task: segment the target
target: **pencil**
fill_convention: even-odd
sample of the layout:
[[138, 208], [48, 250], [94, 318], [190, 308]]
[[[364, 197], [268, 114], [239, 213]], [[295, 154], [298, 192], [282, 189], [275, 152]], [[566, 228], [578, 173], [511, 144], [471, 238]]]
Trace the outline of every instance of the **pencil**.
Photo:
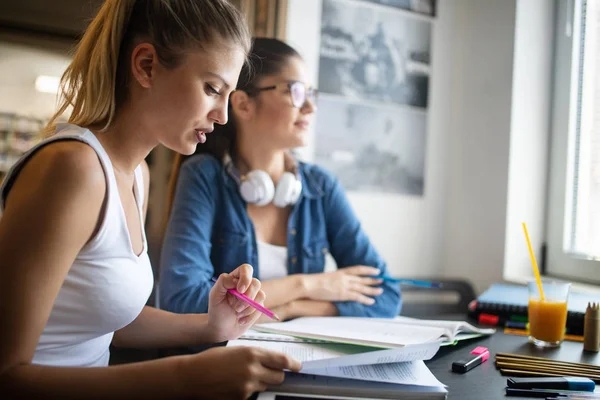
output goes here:
[[502, 375], [517, 376], [573, 376], [589, 378], [600, 383], [600, 367], [595, 365], [581, 363], [560, 361], [545, 358], [530, 356], [501, 353], [497, 353], [495, 362], [496, 366], [500, 371]]
[[587, 368], [596, 370], [600, 372], [600, 366], [592, 364], [581, 363], [577, 362], [573, 362], [561, 361], [547, 358], [532, 356], [516, 354], [498, 352], [495, 357], [497, 359], [519, 359], [531, 361], [552, 363], [571, 366], [583, 366]]

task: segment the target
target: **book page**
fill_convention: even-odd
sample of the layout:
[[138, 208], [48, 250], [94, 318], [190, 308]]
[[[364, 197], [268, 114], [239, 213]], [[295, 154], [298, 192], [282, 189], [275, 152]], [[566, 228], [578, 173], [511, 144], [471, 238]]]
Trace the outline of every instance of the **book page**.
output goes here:
[[407, 346], [401, 348], [387, 349], [371, 348], [363, 346], [340, 344], [311, 344], [249, 340], [234, 340], [228, 342], [227, 346], [247, 346], [258, 347], [287, 354], [295, 358], [303, 363], [302, 370], [335, 367], [393, 363], [420, 360], [429, 360], [436, 354], [440, 346], [439, 342]]
[[[406, 325], [428, 326], [441, 328], [445, 329], [445, 335], [448, 339], [446, 341], [451, 343], [455, 340], [464, 340], [464, 337], [460, 339], [455, 336], [461, 333], [467, 333], [480, 334], [477, 336], [494, 334], [496, 330], [492, 328], [478, 328], [465, 321], [439, 320], [430, 320], [408, 317], [398, 316], [392, 319], [373, 318], [373, 320], [390, 323], [394, 323]], [[364, 318], [354, 317], [348, 317], [357, 320], [365, 320]]]
[[256, 325], [254, 329], [260, 331], [318, 339], [332, 340], [332, 341], [387, 348], [416, 344], [427, 343], [438, 341], [451, 340], [447, 335], [447, 329], [433, 326], [404, 325], [396, 323], [391, 320], [350, 318], [346, 317], [304, 317], [281, 323], [269, 323]]
[[407, 362], [384, 364], [353, 366], [303, 370], [302, 372], [308, 374], [361, 380], [399, 384], [423, 386], [444, 386], [431, 372], [422, 361]]
[[443, 386], [431, 386], [399, 385], [377, 382], [373, 382], [350, 379], [287, 372], [284, 382], [280, 385], [272, 386], [267, 390], [279, 391], [288, 393], [317, 394], [335, 396], [351, 396], [384, 399], [413, 399], [417, 398], [422, 399], [426, 398], [445, 399], [447, 391]]
[[308, 343], [332, 343], [329, 341], [314, 339], [296, 337], [288, 335], [277, 334], [275, 333], [261, 332], [251, 329], [249, 329], [243, 334], [238, 339], [268, 341], [285, 342]]
[[317, 360], [330, 359], [350, 354], [356, 354], [362, 346], [358, 346], [330, 343], [332, 344], [321, 345], [306, 343], [284, 342], [249, 340], [231, 340], [227, 343], [227, 347], [243, 346], [254, 347], [258, 347], [287, 354], [302, 362], [304, 366], [307, 362], [309, 363]]

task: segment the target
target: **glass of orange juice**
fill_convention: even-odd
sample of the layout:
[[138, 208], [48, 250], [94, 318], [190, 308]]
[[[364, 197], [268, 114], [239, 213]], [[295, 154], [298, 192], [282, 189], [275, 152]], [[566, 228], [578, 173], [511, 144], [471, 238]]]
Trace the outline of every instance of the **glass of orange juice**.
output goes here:
[[544, 300], [541, 299], [536, 279], [528, 282], [529, 302], [528, 302], [529, 340], [536, 345], [542, 347], [556, 347], [560, 345], [564, 339], [566, 327], [568, 298], [571, 284], [567, 282], [554, 281], [550, 280], [542, 280], [544, 296]]

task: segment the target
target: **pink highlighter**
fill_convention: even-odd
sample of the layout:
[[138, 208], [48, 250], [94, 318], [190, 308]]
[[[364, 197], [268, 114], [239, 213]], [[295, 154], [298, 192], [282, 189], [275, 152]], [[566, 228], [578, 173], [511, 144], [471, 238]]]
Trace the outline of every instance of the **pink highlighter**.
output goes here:
[[[257, 310], [270, 318], [275, 320], [280, 321], [280, 319], [275, 313], [243, 294], [239, 292], [235, 289], [227, 289], [228, 292], [237, 298], [246, 303]], [[213, 276], [212, 281], [216, 283], [217, 279]]]
[[476, 356], [466, 360], [460, 360], [452, 363], [452, 371], [459, 373], [465, 373], [489, 359], [490, 355], [489, 350], [485, 347], [479, 346], [470, 352]]

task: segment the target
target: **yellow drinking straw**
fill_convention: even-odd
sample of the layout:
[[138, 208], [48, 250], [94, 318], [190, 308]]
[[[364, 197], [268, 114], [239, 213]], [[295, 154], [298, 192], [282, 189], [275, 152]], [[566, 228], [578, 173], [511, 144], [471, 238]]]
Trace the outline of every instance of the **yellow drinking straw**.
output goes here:
[[532, 266], [537, 283], [538, 288], [540, 293], [541, 301], [544, 301], [545, 299], [540, 276], [536, 260], [531, 244], [526, 224], [524, 221], [522, 224], [526, 239], [530, 255]]

